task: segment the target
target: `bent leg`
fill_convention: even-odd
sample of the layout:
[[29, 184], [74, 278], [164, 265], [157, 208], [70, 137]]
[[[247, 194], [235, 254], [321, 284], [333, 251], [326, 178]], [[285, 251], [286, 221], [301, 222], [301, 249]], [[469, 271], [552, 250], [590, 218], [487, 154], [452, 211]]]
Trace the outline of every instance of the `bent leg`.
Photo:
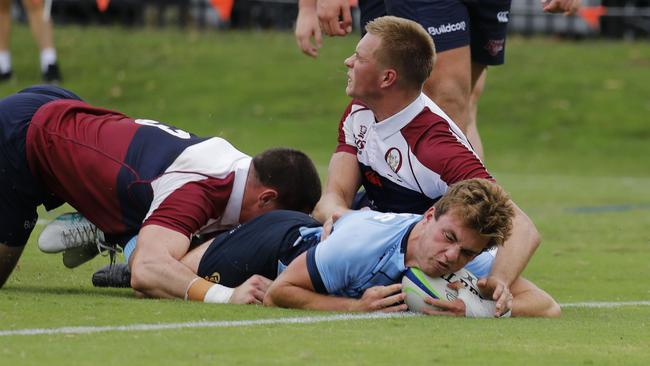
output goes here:
[[470, 50], [469, 46], [464, 46], [439, 53], [431, 74], [425, 83], [424, 87], [424, 91], [432, 100], [438, 104], [441, 108], [459, 127], [467, 135], [468, 121], [468, 107], [471, 90], [471, 71]]
[[484, 160], [484, 154], [483, 147], [477, 125], [477, 119], [478, 103], [484, 89], [487, 72], [487, 68], [486, 65], [473, 62], [471, 67], [472, 71], [472, 80], [471, 93], [469, 101], [467, 121], [467, 130], [466, 135], [473, 148], [482, 160]]

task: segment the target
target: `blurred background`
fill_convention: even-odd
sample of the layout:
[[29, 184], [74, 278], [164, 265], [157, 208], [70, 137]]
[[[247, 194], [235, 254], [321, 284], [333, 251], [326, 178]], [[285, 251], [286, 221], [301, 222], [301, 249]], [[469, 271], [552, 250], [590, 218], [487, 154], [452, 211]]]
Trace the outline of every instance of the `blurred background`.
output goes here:
[[[56, 24], [119, 24], [131, 27], [151, 26], [156, 27], [195, 27], [201, 29], [293, 29], [297, 13], [297, 0], [54, 0], [49, 2], [51, 15]], [[637, 38], [647, 38], [650, 34], [650, 0], [582, 0], [583, 7], [577, 16], [565, 17], [543, 13], [538, 0], [513, 0], [511, 6], [509, 32], [529, 35], [550, 34], [574, 37], [600, 37], [632, 39]], [[15, 1], [14, 17], [25, 22], [26, 16], [20, 1]]]

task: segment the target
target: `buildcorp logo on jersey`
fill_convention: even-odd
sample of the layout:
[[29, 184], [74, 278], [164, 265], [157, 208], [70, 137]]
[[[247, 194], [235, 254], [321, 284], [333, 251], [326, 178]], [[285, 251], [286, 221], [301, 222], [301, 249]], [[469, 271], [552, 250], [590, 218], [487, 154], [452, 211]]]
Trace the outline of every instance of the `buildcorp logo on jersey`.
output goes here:
[[449, 23], [441, 25], [437, 27], [432, 26], [427, 28], [428, 33], [433, 36], [458, 31], [466, 31], [466, 21], [462, 21], [457, 23]]

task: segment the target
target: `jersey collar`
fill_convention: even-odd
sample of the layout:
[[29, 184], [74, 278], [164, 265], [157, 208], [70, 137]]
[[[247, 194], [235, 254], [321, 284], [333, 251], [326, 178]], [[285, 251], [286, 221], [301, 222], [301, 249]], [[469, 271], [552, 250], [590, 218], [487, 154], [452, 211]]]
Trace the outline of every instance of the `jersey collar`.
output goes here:
[[422, 93], [415, 100], [403, 109], [382, 121], [377, 122], [374, 126], [376, 132], [381, 139], [385, 139], [398, 132], [410, 122], [419, 114], [420, 114], [425, 106], [425, 104]]
[[245, 187], [248, 174], [252, 159], [251, 157], [246, 156], [235, 163], [235, 178], [233, 184], [232, 191], [222, 217], [220, 224], [226, 226], [233, 226], [239, 224], [239, 220]]

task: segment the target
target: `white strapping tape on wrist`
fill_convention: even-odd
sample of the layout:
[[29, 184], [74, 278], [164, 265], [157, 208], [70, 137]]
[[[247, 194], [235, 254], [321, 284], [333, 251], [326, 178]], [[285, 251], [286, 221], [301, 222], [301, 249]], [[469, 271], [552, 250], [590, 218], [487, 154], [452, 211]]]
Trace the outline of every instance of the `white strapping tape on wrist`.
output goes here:
[[228, 303], [235, 289], [216, 284], [209, 288], [205, 295], [204, 300], [205, 303]]

